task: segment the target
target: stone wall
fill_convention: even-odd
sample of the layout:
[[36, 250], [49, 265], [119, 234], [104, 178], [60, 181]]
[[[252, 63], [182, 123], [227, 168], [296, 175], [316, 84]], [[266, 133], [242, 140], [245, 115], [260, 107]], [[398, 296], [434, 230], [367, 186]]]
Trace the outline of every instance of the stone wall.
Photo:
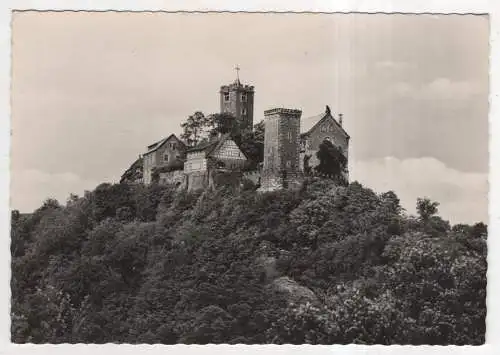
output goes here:
[[186, 155], [185, 147], [176, 137], [172, 136], [172, 137], [154, 152], [155, 157], [154, 161], [156, 167], [165, 167], [172, 166], [178, 164], [179, 160], [184, 160]]
[[247, 171], [243, 173], [243, 179], [246, 179], [251, 181], [256, 185], [260, 184], [261, 180], [261, 172], [257, 170], [253, 171]]
[[196, 172], [186, 173], [186, 186], [188, 191], [191, 191], [201, 189], [208, 187], [209, 183], [208, 175], [206, 171], [200, 171]]
[[[161, 167], [171, 167], [178, 166], [182, 167], [182, 160], [184, 160], [186, 155], [185, 147], [182, 142], [178, 140], [174, 135], [169, 140], [163, 143], [161, 147], [151, 152], [143, 154], [143, 182], [146, 184], [150, 184], [153, 180], [153, 169]], [[175, 147], [171, 145], [175, 143]]]
[[185, 179], [185, 175], [183, 170], [176, 170], [178, 171], [163, 172], [159, 174], [159, 184], [165, 184], [180, 185], [184, 184]]
[[280, 167], [280, 171], [286, 171], [286, 175], [285, 179], [292, 179], [296, 177], [299, 171], [300, 163], [299, 165], [300, 149], [300, 115], [293, 115], [283, 114], [280, 120], [279, 137], [279, 145]]
[[242, 174], [240, 171], [222, 170], [215, 170], [215, 169], [210, 172], [209, 177], [209, 187], [217, 188], [223, 186], [237, 188], [239, 187], [242, 180]]

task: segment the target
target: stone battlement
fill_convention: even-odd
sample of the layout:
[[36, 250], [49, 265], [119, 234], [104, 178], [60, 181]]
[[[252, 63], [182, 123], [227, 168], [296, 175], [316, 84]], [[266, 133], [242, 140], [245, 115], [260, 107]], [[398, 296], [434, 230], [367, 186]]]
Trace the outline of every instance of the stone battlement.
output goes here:
[[254, 86], [238, 84], [239, 83], [233, 83], [229, 85], [225, 85], [221, 86], [220, 91], [221, 93], [235, 90], [249, 92], [254, 92]]
[[294, 116], [298, 116], [300, 117], [302, 113], [302, 111], [297, 109], [277, 108], [274, 108], [272, 109], [271, 109], [264, 111], [264, 115], [267, 116], [273, 115], [276, 114], [290, 115]]

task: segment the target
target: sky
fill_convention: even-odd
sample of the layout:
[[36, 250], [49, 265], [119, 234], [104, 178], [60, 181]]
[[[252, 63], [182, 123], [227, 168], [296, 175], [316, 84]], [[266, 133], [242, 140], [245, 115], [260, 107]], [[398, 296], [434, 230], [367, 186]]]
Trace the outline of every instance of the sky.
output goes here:
[[46, 197], [54, 197], [64, 203], [70, 193], [81, 194], [103, 182], [117, 182], [124, 171], [152, 143], [180, 130], [180, 123], [197, 110], [209, 114], [219, 111], [219, 87], [235, 80], [235, 66], [239, 65], [241, 82], [255, 86], [255, 123], [263, 119], [264, 110], [275, 107], [302, 109], [303, 117], [318, 115], [329, 105], [334, 115], [343, 113], [344, 127], [351, 136], [349, 163], [350, 177], [379, 192], [394, 190], [409, 213], [414, 213], [417, 197], [428, 197], [440, 203], [440, 215], [454, 223], [488, 222], [488, 88], [489, 24], [488, 17], [473, 15], [298, 14], [158, 13], [22, 12], [13, 14], [12, 28], [11, 167], [11, 207], [24, 212], [35, 210]]

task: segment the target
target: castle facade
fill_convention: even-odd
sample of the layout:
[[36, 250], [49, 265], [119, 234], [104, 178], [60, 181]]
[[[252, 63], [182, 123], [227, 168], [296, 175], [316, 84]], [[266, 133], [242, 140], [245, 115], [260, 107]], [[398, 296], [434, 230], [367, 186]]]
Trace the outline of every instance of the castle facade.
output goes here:
[[[323, 113], [312, 117], [302, 118], [302, 110], [286, 108], [274, 108], [264, 111], [265, 132], [264, 137], [264, 162], [254, 162], [252, 170], [247, 169], [251, 160], [232, 138], [230, 134], [217, 134], [191, 148], [174, 134], [148, 146], [142, 157], [142, 175], [138, 174], [140, 168], [137, 160], [122, 177], [122, 181], [141, 182], [147, 184], [154, 182], [175, 184], [189, 190], [208, 188], [219, 185], [238, 185], [246, 178], [261, 186], [260, 191], [299, 187], [305, 175], [313, 174], [320, 162], [316, 154], [322, 142], [328, 142], [336, 148], [347, 162], [349, 149], [349, 136], [342, 126], [342, 114], [336, 120], [327, 105]], [[253, 129], [254, 103], [254, 86], [242, 85], [239, 78], [229, 85], [220, 86], [220, 112], [232, 114], [241, 131]], [[340, 173], [346, 182], [349, 178], [347, 168]]]

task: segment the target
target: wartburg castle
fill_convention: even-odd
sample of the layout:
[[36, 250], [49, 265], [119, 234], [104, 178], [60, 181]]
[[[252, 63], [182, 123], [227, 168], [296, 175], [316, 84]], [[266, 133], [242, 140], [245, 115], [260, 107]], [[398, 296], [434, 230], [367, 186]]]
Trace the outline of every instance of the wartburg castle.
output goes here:
[[[322, 142], [330, 142], [343, 157], [345, 164], [340, 174], [343, 181], [348, 181], [347, 163], [348, 159], [349, 136], [342, 126], [342, 114], [338, 114], [336, 119], [327, 105], [325, 110], [317, 116], [302, 118], [302, 110], [287, 108], [274, 108], [264, 111], [264, 136], [263, 161], [252, 161], [230, 134], [217, 133], [196, 144], [189, 144], [172, 133], [163, 139], [148, 146], [146, 151], [122, 176], [121, 181], [126, 182], [150, 184], [154, 182], [162, 184], [172, 184], [188, 190], [208, 188], [220, 185], [239, 185], [246, 179], [258, 186], [259, 192], [300, 186], [304, 177], [313, 174], [320, 161], [316, 155]], [[220, 86], [220, 112], [231, 115], [241, 130], [252, 130], [254, 126], [254, 87], [242, 84], [238, 78], [229, 85]]]

